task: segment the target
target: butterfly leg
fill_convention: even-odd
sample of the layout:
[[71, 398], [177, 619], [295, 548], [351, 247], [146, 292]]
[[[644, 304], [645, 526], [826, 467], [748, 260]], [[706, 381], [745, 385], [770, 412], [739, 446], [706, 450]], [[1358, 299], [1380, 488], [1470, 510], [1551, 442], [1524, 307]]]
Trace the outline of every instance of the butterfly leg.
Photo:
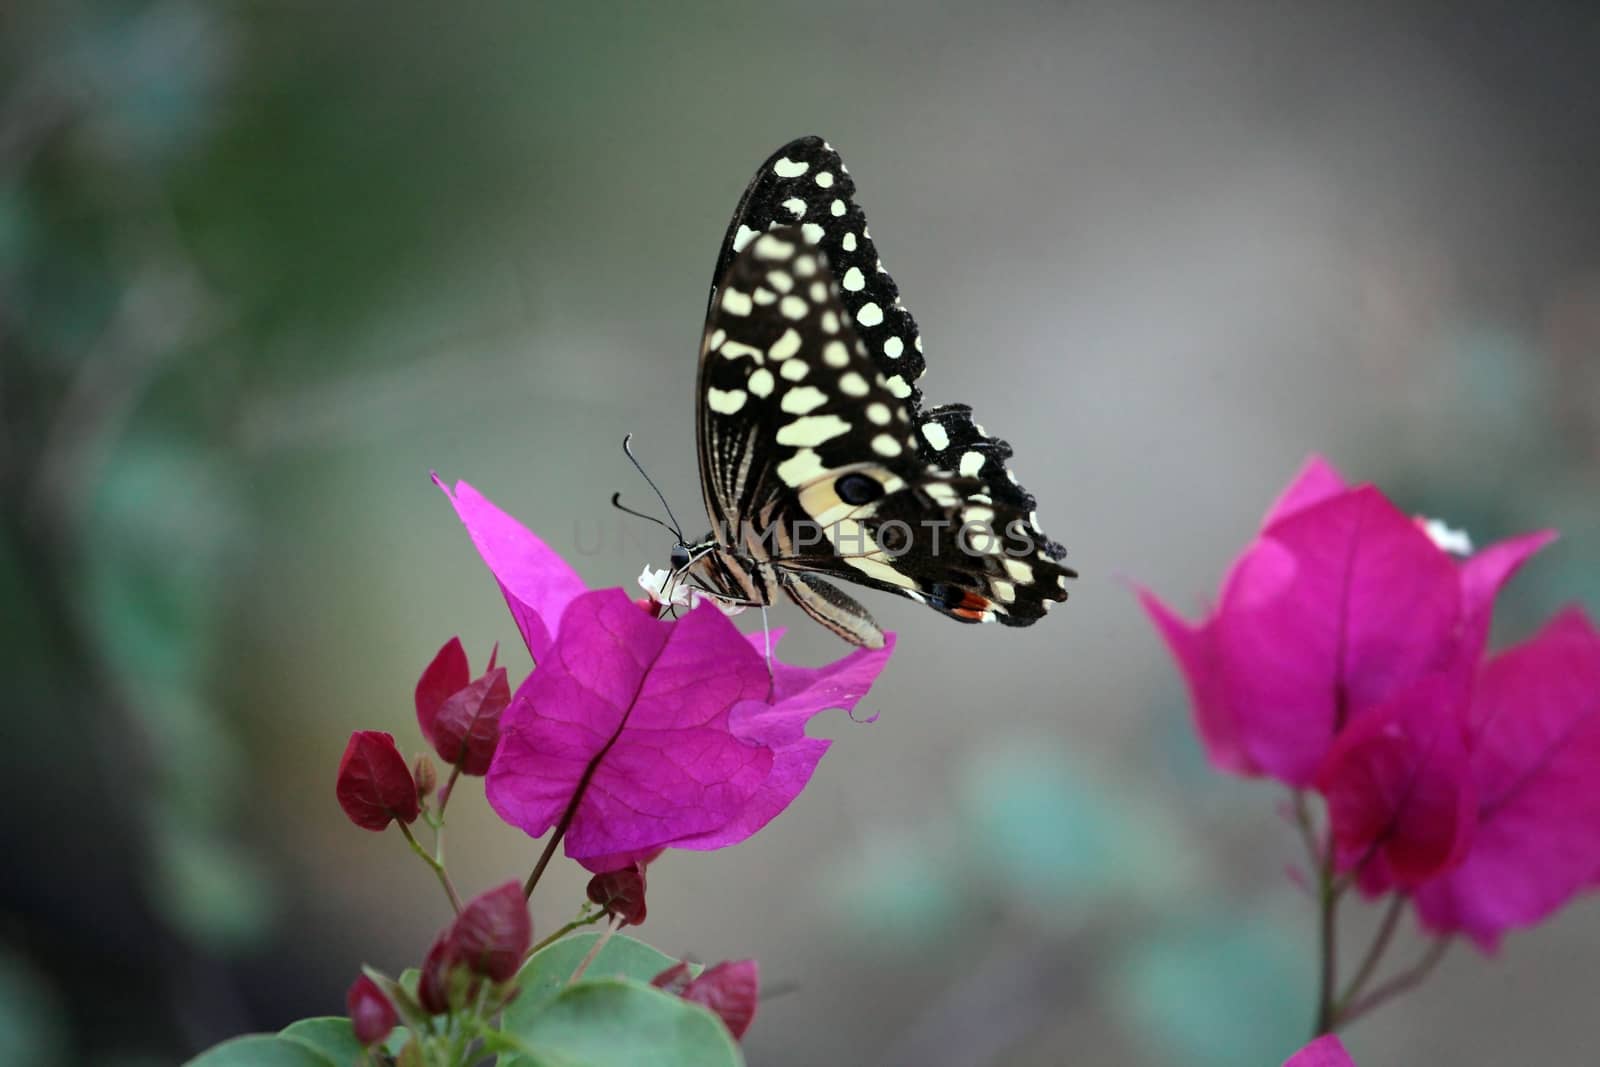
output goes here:
[[768, 607], [764, 602], [761, 606], [763, 626], [765, 661], [769, 677], [769, 701], [772, 697], [775, 689], [775, 673], [773, 663], [770, 628], [768, 618]]

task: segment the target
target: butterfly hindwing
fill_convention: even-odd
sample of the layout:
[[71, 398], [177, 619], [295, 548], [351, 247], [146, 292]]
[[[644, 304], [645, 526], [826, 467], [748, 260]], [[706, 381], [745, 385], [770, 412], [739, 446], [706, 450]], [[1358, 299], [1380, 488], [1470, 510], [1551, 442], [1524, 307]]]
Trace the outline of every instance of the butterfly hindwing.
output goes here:
[[[799, 228], [784, 226], [753, 237], [733, 256], [713, 298], [701, 354], [698, 439], [707, 507], [722, 543], [739, 548], [776, 572], [779, 581], [812, 616], [853, 641], [877, 628], [856, 602], [818, 580], [818, 576], [837, 577], [908, 596], [962, 621], [1032, 622], [1063, 594], [1065, 571], [1033, 542], [1028, 512], [991, 496], [989, 482], [930, 464], [916, 443], [914, 408], [870, 357], [846, 310], [824, 252], [806, 242]], [[960, 535], [968, 525], [998, 533], [992, 541]]]
[[1005, 465], [1012, 451], [1004, 441], [989, 436], [965, 405], [954, 404], [923, 410], [918, 382], [926, 368], [918, 325], [901, 300], [898, 287], [884, 267], [855, 194], [855, 184], [838, 154], [825, 140], [813, 136], [797, 139], [774, 153], [759, 169], [746, 190], [731, 221], [718, 256], [712, 295], [739, 253], [760, 234], [778, 227], [796, 227], [802, 240], [822, 251], [843, 306], [842, 317], [851, 327], [891, 393], [909, 404], [913, 447], [929, 466], [987, 482], [992, 498], [1025, 514], [1048, 555], [1059, 560], [1065, 556], [1064, 548], [1045, 537], [1038, 527], [1034, 498], [1018, 484]]

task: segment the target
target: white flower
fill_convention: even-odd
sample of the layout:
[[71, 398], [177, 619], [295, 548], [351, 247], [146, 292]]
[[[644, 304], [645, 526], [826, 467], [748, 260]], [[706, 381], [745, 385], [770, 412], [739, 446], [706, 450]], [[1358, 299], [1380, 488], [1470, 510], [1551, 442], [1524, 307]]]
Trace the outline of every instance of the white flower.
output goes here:
[[656, 602], [690, 610], [704, 601], [713, 602], [725, 615], [732, 616], [745, 611], [746, 605], [730, 601], [692, 586], [685, 580], [674, 580], [672, 572], [667, 569], [656, 569], [646, 565], [638, 579], [639, 586]]
[[1418, 520], [1423, 530], [1438, 548], [1448, 553], [1463, 557], [1470, 556], [1474, 550], [1471, 538], [1465, 530], [1453, 529], [1442, 520], [1418, 516]]

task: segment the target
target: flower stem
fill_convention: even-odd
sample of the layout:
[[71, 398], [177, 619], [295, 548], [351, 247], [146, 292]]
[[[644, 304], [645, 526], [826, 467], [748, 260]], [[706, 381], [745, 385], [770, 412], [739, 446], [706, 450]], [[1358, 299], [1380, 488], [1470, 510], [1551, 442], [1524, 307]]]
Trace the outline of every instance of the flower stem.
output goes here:
[[439, 792], [436, 811], [438, 819], [442, 827], [443, 816], [455, 785], [461, 773], [461, 765], [458, 763], [452, 767], [451, 773], [445, 784]]
[[459, 915], [462, 910], [462, 904], [442, 862], [422, 847], [405, 823], [396, 821], [410, 848], [433, 870], [445, 891], [455, 913]]
[[568, 985], [576, 983], [598, 956], [613, 934], [622, 926], [624, 921], [621, 916], [617, 916], [609, 922], [584, 958], [578, 965], [568, 980]]
[[1317, 873], [1319, 916], [1319, 947], [1320, 967], [1319, 988], [1313, 1037], [1330, 1033], [1337, 1024], [1335, 999], [1338, 985], [1337, 946], [1337, 911], [1339, 902], [1348, 883], [1336, 876], [1334, 846], [1331, 834], [1323, 847], [1319, 848], [1305, 792], [1296, 790], [1294, 801], [1295, 814], [1308, 854], [1309, 861]]
[[530, 957], [549, 945], [571, 933], [585, 926], [591, 925], [605, 917], [606, 913], [602, 910], [583, 916], [567, 923], [559, 929], [536, 944], [526, 954]]
[[1409, 898], [1402, 895], [1396, 895], [1389, 904], [1376, 935], [1355, 974], [1334, 1006], [1332, 1024], [1336, 1027], [1346, 1019], [1347, 1011], [1372, 978], [1391, 943]]

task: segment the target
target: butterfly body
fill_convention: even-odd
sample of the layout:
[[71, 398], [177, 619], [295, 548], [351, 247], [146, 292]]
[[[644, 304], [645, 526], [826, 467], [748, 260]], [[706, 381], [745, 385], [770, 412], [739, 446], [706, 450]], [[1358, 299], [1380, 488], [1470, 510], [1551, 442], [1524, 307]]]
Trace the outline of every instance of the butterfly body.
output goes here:
[[915, 382], [923, 370], [920, 335], [876, 253], [842, 160], [819, 138], [803, 138], [780, 149], [758, 172], [741, 201], [723, 244], [702, 339], [697, 410], [698, 459], [711, 532], [674, 553], [674, 572], [717, 596], [742, 603], [769, 605], [781, 591], [821, 624], [858, 646], [881, 647], [884, 634], [863, 607], [827, 580], [841, 579], [914, 599], [960, 621], [1029, 625], [1066, 596], [1065, 581], [1075, 573], [1059, 562], [1065, 551], [1039, 531], [1033, 500], [1003, 466], [1011, 448], [983, 432], [963, 404], [923, 410]]

